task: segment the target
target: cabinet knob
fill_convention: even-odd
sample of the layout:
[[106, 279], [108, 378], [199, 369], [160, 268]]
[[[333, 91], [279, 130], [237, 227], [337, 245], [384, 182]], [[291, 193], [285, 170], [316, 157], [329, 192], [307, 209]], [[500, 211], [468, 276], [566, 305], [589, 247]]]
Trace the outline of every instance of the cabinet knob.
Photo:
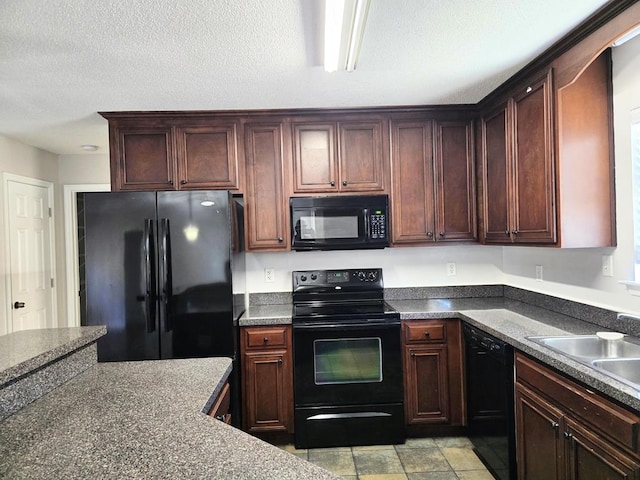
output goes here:
[[14, 309], [26, 308], [25, 307], [25, 303], [23, 302], [16, 301], [13, 305]]
[[509, 230], [505, 230], [505, 234], [506, 236], [510, 236], [510, 232]]
[[429, 337], [430, 336], [430, 332], [427, 331], [424, 333], [425, 337]]
[[269, 339], [267, 338], [269, 337], [264, 337], [263, 339], [263, 343], [267, 343]]
[[564, 437], [568, 439], [572, 438], [572, 433], [568, 432], [565, 431], [563, 435], [564, 435]]
[[174, 185], [174, 184], [173, 180], [169, 180], [168, 183], [170, 185]]
[[432, 238], [434, 234], [432, 233], [434, 232], [427, 232], [427, 237]]
[[440, 237], [444, 238], [446, 235], [444, 231], [443, 231], [439, 233]]
[[519, 231], [518, 233], [518, 230], [512, 230], [511, 234], [512, 233], [514, 235], [518, 235]]
[[281, 358], [279, 358], [278, 361], [279, 364], [282, 364], [283, 363], [283, 359]]
[[416, 357], [416, 356], [415, 352], [412, 352], [411, 355], [411, 357]]
[[559, 428], [559, 423], [554, 421], [551, 422], [551, 427], [556, 430]]
[[187, 184], [187, 180], [184, 180], [184, 179], [180, 181], [180, 184], [183, 185]]
[[283, 243], [284, 242], [284, 238], [282, 237], [278, 237], [278, 239], [277, 239], [279, 243]]
[[343, 186], [347, 186], [348, 184], [348, 183], [345, 179], [342, 183]]
[[335, 186], [335, 181], [330, 181], [330, 186], [333, 187]]
[[532, 91], [532, 87], [530, 86], [529, 85], [526, 89], [526, 93], [530, 93]]

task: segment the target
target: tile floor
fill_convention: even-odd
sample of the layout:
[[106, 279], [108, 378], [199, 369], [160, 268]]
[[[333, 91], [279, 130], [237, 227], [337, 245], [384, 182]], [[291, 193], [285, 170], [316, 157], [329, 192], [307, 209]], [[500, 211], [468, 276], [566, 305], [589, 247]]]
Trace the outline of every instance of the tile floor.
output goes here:
[[390, 445], [312, 449], [296, 449], [292, 444], [279, 447], [337, 474], [346, 480], [493, 480], [492, 476], [473, 452], [471, 442], [466, 437], [445, 437], [441, 438], [423, 438], [407, 439], [406, 443], [401, 445]]

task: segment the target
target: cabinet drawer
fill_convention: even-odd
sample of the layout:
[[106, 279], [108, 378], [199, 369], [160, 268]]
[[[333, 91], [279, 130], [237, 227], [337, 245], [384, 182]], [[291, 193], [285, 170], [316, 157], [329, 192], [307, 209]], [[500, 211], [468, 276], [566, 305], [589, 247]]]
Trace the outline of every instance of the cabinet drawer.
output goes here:
[[405, 340], [407, 343], [424, 342], [436, 342], [441, 343], [446, 341], [446, 325], [443, 323], [432, 323], [428, 321], [421, 321], [419, 322], [406, 323], [405, 334]]
[[277, 347], [281, 348], [287, 346], [287, 331], [286, 327], [274, 327], [270, 328], [247, 328], [245, 331], [245, 347], [248, 349], [253, 349], [258, 348], [262, 349], [272, 347]]
[[211, 408], [209, 412], [209, 415], [215, 418], [228, 424], [230, 424], [231, 420], [230, 409], [230, 385], [227, 381], [223, 387], [220, 394]]
[[558, 374], [535, 361], [520, 354], [516, 354], [516, 377], [518, 382], [528, 384], [556, 403], [573, 416], [609, 436], [611, 440], [635, 452], [640, 452], [640, 417], [629, 411], [615, 404], [603, 396]]

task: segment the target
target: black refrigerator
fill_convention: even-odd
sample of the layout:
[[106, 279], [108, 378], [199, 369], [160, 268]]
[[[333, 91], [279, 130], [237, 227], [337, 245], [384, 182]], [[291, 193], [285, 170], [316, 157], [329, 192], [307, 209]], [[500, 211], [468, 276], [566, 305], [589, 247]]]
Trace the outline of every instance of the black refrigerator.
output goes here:
[[244, 286], [234, 279], [233, 271], [238, 269], [240, 279], [244, 279], [244, 265], [242, 229], [242, 204], [227, 191], [177, 191], [173, 192], [102, 192], [81, 194], [78, 198], [78, 212], [82, 325], [107, 325], [107, 334], [98, 341], [98, 361], [118, 361], [227, 356], [237, 360], [237, 320], [244, 310]]

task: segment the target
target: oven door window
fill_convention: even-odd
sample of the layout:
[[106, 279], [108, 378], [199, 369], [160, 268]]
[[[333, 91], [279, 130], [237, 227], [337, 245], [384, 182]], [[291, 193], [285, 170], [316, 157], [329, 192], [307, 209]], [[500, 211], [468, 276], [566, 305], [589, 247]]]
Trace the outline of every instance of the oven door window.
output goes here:
[[314, 379], [316, 385], [382, 382], [382, 344], [380, 338], [345, 338], [341, 339], [322, 339], [314, 341]]

